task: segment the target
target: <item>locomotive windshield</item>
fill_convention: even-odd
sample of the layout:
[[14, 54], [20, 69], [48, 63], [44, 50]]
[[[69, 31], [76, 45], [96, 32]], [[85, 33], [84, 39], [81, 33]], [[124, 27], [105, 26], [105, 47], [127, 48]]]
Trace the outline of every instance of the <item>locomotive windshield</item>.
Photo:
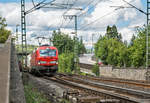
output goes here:
[[50, 48], [46, 49], [41, 49], [40, 52], [40, 56], [56, 56], [56, 50], [52, 49], [48, 49]]

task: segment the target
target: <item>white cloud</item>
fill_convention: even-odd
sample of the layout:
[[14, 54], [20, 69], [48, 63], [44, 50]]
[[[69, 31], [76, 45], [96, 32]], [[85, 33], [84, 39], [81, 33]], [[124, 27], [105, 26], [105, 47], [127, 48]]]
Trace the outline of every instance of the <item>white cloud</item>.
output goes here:
[[[137, 26], [141, 26], [145, 23], [145, 19], [144, 15], [139, 13], [137, 10], [129, 8], [124, 9], [113, 12], [114, 8], [110, 7], [111, 6], [121, 6], [119, 5], [129, 6], [121, 0], [96, 0], [92, 2], [92, 5], [97, 4], [95, 3], [99, 2], [92, 12], [78, 18], [79, 22], [78, 23], [78, 28], [83, 27], [81, 26], [85, 26], [87, 27], [78, 31], [78, 36], [83, 36], [84, 40], [84, 42], [91, 42], [91, 34], [96, 33], [100, 33], [103, 35], [105, 34], [106, 26], [109, 25], [117, 24], [118, 28], [120, 28], [121, 29], [117, 30], [123, 34], [123, 39], [129, 41], [129, 40], [134, 32], [134, 27]], [[48, 35], [52, 34], [48, 30], [53, 30], [58, 28], [62, 23], [62, 31], [71, 35], [72, 36], [71, 32], [75, 31], [74, 30], [74, 20], [73, 18], [70, 22], [69, 19], [64, 20], [62, 16], [62, 14], [67, 10], [61, 9], [41, 9], [34, 12], [30, 14], [29, 13], [26, 17], [27, 27], [27, 34], [28, 34], [27, 38], [29, 39], [31, 38], [31, 34], [44, 35]], [[0, 3], [0, 8], [1, 6], [0, 12], [1, 16], [5, 17], [6, 18], [9, 30], [11, 30], [15, 32], [15, 28], [16, 24], [20, 24], [21, 19], [19, 18], [21, 17], [20, 12], [20, 3]], [[77, 0], [74, 5], [73, 7], [84, 7], [92, 0]], [[141, 2], [143, 0], [126, 0], [126, 1], [130, 2], [139, 8], [143, 8], [143, 6]], [[70, 14], [74, 15], [75, 14], [80, 11], [71, 10], [66, 13], [66, 14]], [[28, 10], [33, 6], [31, 2], [27, 2], [29, 3], [26, 3], [27, 10]], [[56, 3], [67, 3], [67, 0], [56, 0], [55, 4]], [[121, 25], [125, 22], [129, 22], [129, 23], [126, 27], [123, 25]], [[94, 21], [95, 20], [97, 20], [96, 22], [91, 24], [87, 26], [86, 25]], [[75, 0], [69, 0], [69, 3], [71, 3]], [[86, 9], [81, 12], [84, 12], [88, 10], [88, 8], [87, 7]], [[122, 24], [119, 24], [120, 20]], [[45, 30], [45, 33], [41, 32]], [[109, 12], [112, 12], [110, 15]], [[63, 27], [67, 27], [67, 29], [65, 28]], [[99, 20], [96, 19], [100, 18]]]
[[126, 40], [129, 44], [130, 39], [131, 39], [133, 34], [135, 34], [135, 31], [132, 29], [127, 28], [123, 28], [118, 31], [122, 34], [123, 40], [124, 42]]
[[0, 8], [1, 6], [0, 11], [1, 16], [5, 17], [7, 21], [7, 24], [10, 25], [15, 25], [20, 23], [20, 5], [16, 3], [0, 3]]
[[[126, 7], [129, 6], [126, 3], [121, 0], [111, 0], [113, 1], [102, 2], [98, 4], [94, 10], [90, 15], [91, 16], [86, 17], [82, 23], [84, 27], [85, 26], [88, 24], [90, 24], [90, 27], [98, 28], [101, 27], [107, 27], [105, 26], [110, 25], [117, 24], [118, 20], [126, 20], [124, 21], [137, 17], [137, 11], [134, 9], [129, 8], [125, 9], [119, 9], [115, 11], [116, 8], [110, 7], [113, 6], [122, 6], [122, 5]], [[127, 0], [128, 2], [135, 1], [131, 3], [133, 3], [139, 7], [140, 6], [141, 8], [141, 4], [140, 0]], [[123, 17], [124, 19], [121, 18]], [[95, 22], [92, 21], [97, 21]]]

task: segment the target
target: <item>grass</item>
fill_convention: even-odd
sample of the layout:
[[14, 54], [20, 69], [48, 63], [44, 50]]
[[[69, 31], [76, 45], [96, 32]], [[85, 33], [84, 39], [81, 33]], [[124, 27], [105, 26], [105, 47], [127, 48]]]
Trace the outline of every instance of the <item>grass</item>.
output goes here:
[[63, 99], [60, 103], [72, 103], [67, 100]]
[[[32, 85], [24, 85], [24, 89], [25, 93], [26, 103], [52, 103], [49, 101], [48, 100], [42, 93], [38, 92], [37, 88], [36, 90]], [[68, 100], [62, 99], [60, 103], [70, 103]]]
[[34, 86], [30, 85], [25, 85], [24, 88], [25, 93], [26, 103], [50, 103], [45, 96], [41, 93], [37, 91], [38, 90], [32, 87]]

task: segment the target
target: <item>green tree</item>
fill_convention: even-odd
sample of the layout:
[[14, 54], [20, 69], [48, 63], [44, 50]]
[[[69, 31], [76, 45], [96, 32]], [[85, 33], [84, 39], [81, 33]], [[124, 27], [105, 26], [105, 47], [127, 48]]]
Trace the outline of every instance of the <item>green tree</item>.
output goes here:
[[72, 38], [67, 35], [63, 33], [54, 31], [52, 35], [52, 37], [53, 45], [56, 46], [59, 52], [59, 54], [61, 54], [67, 52], [73, 52], [74, 48], [74, 41], [71, 39]]
[[97, 76], [99, 76], [100, 72], [99, 74], [99, 66], [97, 62], [92, 69], [92, 72]]
[[136, 38], [134, 34], [133, 34], [130, 42], [130, 46], [133, 46], [134, 41]]
[[106, 35], [104, 36], [100, 36], [99, 40], [98, 41], [95, 45], [95, 54], [98, 58], [102, 60], [102, 61], [105, 65], [109, 65], [108, 64], [120, 67], [123, 66], [129, 66], [128, 58], [129, 58], [127, 45], [126, 45], [122, 42], [122, 38], [121, 34], [117, 32], [117, 29], [115, 25], [112, 27], [108, 26], [107, 28]]
[[56, 46], [59, 52], [59, 54], [65, 53], [68, 52], [74, 52], [75, 41], [78, 46], [78, 55], [81, 54], [85, 53], [86, 51], [85, 47], [83, 43], [83, 42], [82, 38], [79, 42], [79, 40], [75, 40], [73, 37], [73, 39], [69, 36], [68, 35], [61, 32], [59, 32], [53, 31], [52, 38], [52, 39], [54, 46]]
[[11, 33], [10, 31], [6, 30], [6, 26], [7, 26], [5, 18], [0, 17], [0, 43], [4, 43], [8, 38]]
[[[132, 66], [136, 67], [145, 66], [146, 58], [146, 34], [145, 36], [146, 32], [146, 27], [142, 28], [144, 29], [140, 29], [137, 35], [138, 36], [133, 38], [135, 39], [132, 39], [132, 43], [133, 42], [131, 46], [129, 48], [130, 57], [129, 58], [131, 63], [131, 67]], [[149, 28], [150, 30], [150, 27]]]
[[74, 59], [73, 53], [61, 53], [63, 54], [59, 55], [59, 66], [58, 64], [59, 68], [58, 66], [59, 70], [57, 71], [64, 73], [72, 73], [72, 72], [74, 69], [74, 61], [73, 57]]
[[[127, 67], [131, 67], [129, 66], [136, 67], [145, 66], [146, 60], [146, 27], [144, 26], [143, 28], [139, 28], [137, 33], [136, 35], [138, 36], [133, 35], [130, 43], [128, 47], [127, 41], [123, 42], [116, 37], [117, 36], [111, 36], [113, 35], [109, 34], [111, 30], [111, 26], [110, 28], [108, 25], [106, 33], [107, 32], [105, 36], [101, 36], [95, 45], [95, 55], [102, 60], [105, 65], [110, 64], [110, 65], [122, 67], [122, 66]], [[150, 25], [148, 29], [150, 30]], [[116, 29], [112, 30], [115, 31], [116, 31]], [[120, 33], [119, 35], [121, 35]], [[150, 35], [150, 32], [149, 33]]]
[[[54, 46], [57, 47], [59, 54], [59, 72], [73, 73], [71, 72], [75, 71], [76, 72], [77, 70], [77, 73], [79, 69], [78, 66], [74, 61], [75, 54], [74, 51], [75, 43], [77, 44], [79, 49], [78, 48], [78, 52], [77, 55], [81, 54], [85, 52], [86, 52], [83, 42], [82, 38], [80, 41], [76, 39], [75, 40], [75, 36], [73, 39], [66, 34], [65, 34], [61, 32], [59, 32], [53, 31], [52, 37], [52, 41]], [[78, 59], [77, 57], [77, 61], [79, 61]]]
[[83, 43], [83, 41], [82, 36], [81, 38], [78, 45], [80, 45], [78, 47], [79, 53], [77, 54], [82, 54], [86, 53], [86, 49]]
[[106, 32], [106, 36], [109, 38], [117, 38], [120, 42], [122, 38], [122, 37], [120, 33], [119, 34], [117, 28], [114, 24], [112, 27], [108, 26], [107, 27]]

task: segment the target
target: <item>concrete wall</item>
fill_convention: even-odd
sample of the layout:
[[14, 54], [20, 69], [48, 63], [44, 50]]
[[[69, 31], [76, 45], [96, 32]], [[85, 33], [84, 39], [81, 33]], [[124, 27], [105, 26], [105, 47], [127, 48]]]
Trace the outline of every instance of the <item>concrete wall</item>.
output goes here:
[[10, 89], [9, 91], [10, 83], [10, 66], [11, 60], [10, 62], [11, 50], [11, 37], [7, 38], [9, 39], [3, 44], [0, 44], [0, 103], [9, 103], [9, 93]]
[[132, 68], [124, 68], [120, 69], [122, 68], [117, 68], [109, 66], [103, 66], [99, 68], [100, 72], [100, 76], [104, 76], [118, 78], [130, 79], [135, 80], [146, 80], [145, 73], [146, 73], [146, 69], [142, 69]]
[[[100, 72], [100, 76], [110, 77], [119, 78], [127, 79], [138, 80], [146, 80], [146, 74], [145, 76], [146, 72], [146, 69], [140, 68], [120, 68], [109, 66], [100, 66], [99, 68]], [[86, 64], [80, 63], [79, 64], [81, 73], [82, 72], [87, 73], [93, 75], [95, 74], [93, 73], [92, 72], [93, 65]], [[150, 77], [147, 79], [148, 80]]]
[[11, 67], [10, 72], [10, 92], [9, 90], [10, 97], [9, 102], [12, 103], [26, 103], [24, 92], [24, 88], [21, 75], [19, 68], [18, 61], [15, 49], [15, 47], [12, 43], [11, 50], [11, 62], [10, 69]]

